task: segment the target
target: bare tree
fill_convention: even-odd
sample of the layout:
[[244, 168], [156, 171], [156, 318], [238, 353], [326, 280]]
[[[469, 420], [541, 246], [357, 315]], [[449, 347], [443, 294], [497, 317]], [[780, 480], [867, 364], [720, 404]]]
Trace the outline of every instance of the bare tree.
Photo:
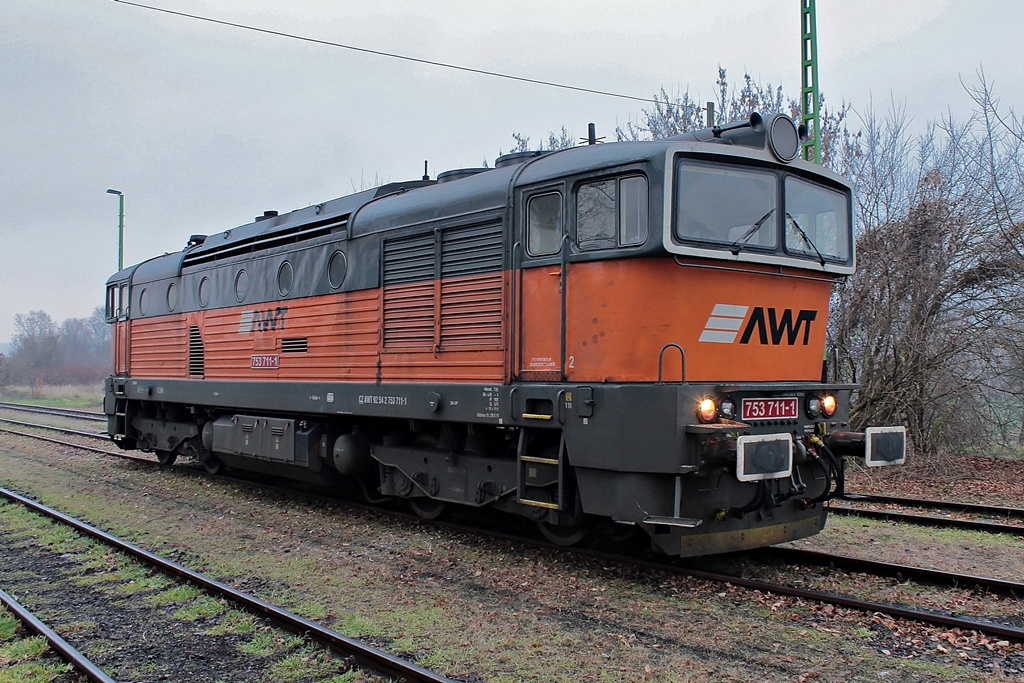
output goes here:
[[[572, 147], [578, 143], [575, 138], [564, 125], [559, 132], [550, 132], [546, 141], [543, 139], [537, 147], [532, 146], [530, 142], [531, 138], [518, 133], [513, 133], [512, 136], [516, 143], [509, 151], [509, 153], [525, 152], [530, 151], [555, 151]], [[503, 153], [499, 151], [499, 156]]]
[[58, 330], [51, 317], [43, 311], [32, 311], [26, 315], [20, 314], [15, 315], [15, 333], [12, 337], [12, 348], [11, 359], [16, 375], [23, 376], [38, 374], [44, 369], [61, 365], [60, 340]]
[[110, 326], [106, 323], [103, 308], [95, 308], [90, 318], [74, 318], [65, 320], [61, 325], [59, 334], [63, 358], [67, 359], [68, 364], [81, 367], [106, 367], [110, 357]]
[[[663, 87], [654, 97], [654, 107], [643, 110], [638, 122], [629, 121], [624, 128], [615, 128], [618, 141], [630, 141], [667, 138], [707, 126], [707, 105], [694, 99], [688, 91], [680, 95], [670, 96]], [[754, 111], [766, 117], [780, 113], [786, 114], [799, 124], [801, 118], [800, 100], [786, 97], [781, 87], [758, 83], [748, 72], [744, 74], [741, 88], [730, 90], [726, 69], [719, 66], [716, 84], [718, 89], [714, 121], [716, 125], [732, 121], [747, 119]], [[826, 104], [825, 96], [821, 93], [819, 100], [821, 134], [820, 141], [823, 164], [843, 174], [851, 165], [844, 155], [857, 138], [845, 127], [851, 107], [844, 102], [838, 109], [830, 109]]]
[[110, 327], [105, 321], [103, 307], [97, 307], [89, 318], [75, 318], [66, 320], [58, 327], [49, 315], [41, 310], [15, 316], [16, 332], [12, 339], [12, 351], [8, 367], [8, 379], [12, 382], [59, 384], [81, 384], [97, 381], [109, 371], [110, 359]]
[[844, 154], [858, 188], [859, 224], [857, 274], [838, 287], [834, 298], [830, 333], [832, 341], [841, 351], [843, 377], [862, 385], [852, 412], [855, 424], [904, 422], [916, 447], [926, 453], [986, 450], [1008, 433], [1006, 401], [1017, 407], [1013, 417], [1020, 418], [1022, 340], [1018, 302], [1024, 292], [1024, 262], [1021, 258], [1022, 183], [1004, 173], [1020, 157], [1015, 146], [998, 146], [999, 135], [982, 107], [967, 122], [948, 118], [928, 124], [924, 133], [912, 139], [904, 112], [896, 107], [882, 119], [869, 110], [863, 117], [862, 135], [849, 141]]

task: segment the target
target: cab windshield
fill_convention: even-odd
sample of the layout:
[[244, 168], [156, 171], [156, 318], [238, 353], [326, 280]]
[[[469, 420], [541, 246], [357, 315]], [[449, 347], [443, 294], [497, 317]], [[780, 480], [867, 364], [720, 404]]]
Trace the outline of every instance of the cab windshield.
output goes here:
[[752, 252], [834, 263], [848, 263], [851, 255], [851, 233], [847, 195], [830, 187], [813, 183], [780, 170], [756, 169], [682, 159], [677, 165], [673, 233], [675, 240], [683, 245], [706, 249], [720, 249], [733, 253]]

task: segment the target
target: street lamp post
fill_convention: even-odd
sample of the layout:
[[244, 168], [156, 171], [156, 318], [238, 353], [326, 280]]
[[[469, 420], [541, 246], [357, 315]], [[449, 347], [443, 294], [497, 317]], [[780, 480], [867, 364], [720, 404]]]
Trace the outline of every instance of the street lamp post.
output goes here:
[[117, 195], [119, 199], [119, 209], [118, 258], [118, 271], [123, 270], [123, 246], [124, 224], [124, 194], [119, 190], [109, 188], [106, 192], [113, 195]]

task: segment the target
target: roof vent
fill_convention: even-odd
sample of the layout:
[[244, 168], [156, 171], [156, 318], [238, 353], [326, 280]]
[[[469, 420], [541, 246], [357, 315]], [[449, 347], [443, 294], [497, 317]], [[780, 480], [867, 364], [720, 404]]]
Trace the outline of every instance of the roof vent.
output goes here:
[[516, 165], [524, 162], [529, 159], [541, 156], [548, 153], [543, 151], [525, 151], [521, 152], [515, 152], [498, 157], [495, 163], [495, 168], [501, 168]]
[[271, 211], [265, 211], [262, 216], [257, 216], [254, 220], [258, 222], [264, 220], [277, 217], [279, 215], [277, 211], [269, 210]]
[[483, 168], [464, 168], [462, 169], [456, 169], [443, 172], [437, 175], [437, 182], [442, 183], [449, 182], [471, 176], [491, 169]]

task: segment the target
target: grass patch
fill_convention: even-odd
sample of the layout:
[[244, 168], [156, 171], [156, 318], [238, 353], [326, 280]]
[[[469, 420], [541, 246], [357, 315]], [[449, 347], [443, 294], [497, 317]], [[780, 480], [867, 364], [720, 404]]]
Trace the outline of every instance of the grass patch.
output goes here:
[[0, 526], [17, 537], [27, 539], [61, 553], [82, 553], [98, 546], [71, 528], [53, 521], [18, 504], [5, 501], [0, 504]]
[[386, 630], [381, 624], [357, 612], [345, 615], [336, 627], [338, 631], [344, 635], [351, 637], [377, 637], [385, 634]]
[[864, 518], [853, 515], [849, 516], [830, 515], [826, 528], [841, 535], [847, 530], [859, 530], [866, 529], [871, 531], [872, 539], [881, 545], [908, 546], [934, 546], [940, 544], [969, 545], [974, 548], [997, 547], [1005, 547], [1009, 545], [1020, 545], [1024, 550], [1024, 542], [1021, 537], [1004, 534], [998, 534], [937, 526], [935, 527]]
[[320, 601], [306, 601], [298, 604], [292, 609], [295, 613], [308, 619], [315, 621], [322, 621], [328, 616], [328, 612], [325, 606]]
[[11, 667], [0, 670], [0, 683], [24, 683], [28, 681], [51, 681], [70, 672], [72, 668], [70, 664], [61, 665], [43, 662], [32, 661], [21, 663]]
[[189, 603], [175, 612], [174, 617], [186, 621], [195, 621], [214, 617], [224, 612], [225, 607], [222, 601], [210, 596], [205, 595]]
[[15, 635], [18, 629], [20, 622], [7, 610], [0, 605], [0, 642], [5, 642], [11, 640]]
[[179, 585], [166, 590], [146, 598], [151, 605], [158, 606], [163, 606], [175, 604], [185, 604], [200, 597], [203, 593], [196, 587], [189, 585]]
[[356, 680], [353, 676], [354, 672], [339, 673], [339, 670], [344, 668], [344, 663], [336, 659], [326, 650], [313, 647], [306, 647], [286, 657], [272, 666], [271, 673], [273, 680], [285, 683], [310, 680], [339, 682]]
[[121, 595], [132, 596], [141, 593], [150, 592], [164, 589], [173, 584], [173, 581], [169, 577], [158, 575], [149, 575], [137, 579], [133, 579], [121, 586], [115, 587], [114, 592]]
[[231, 610], [220, 619], [217, 624], [208, 629], [205, 633], [212, 636], [225, 635], [245, 635], [254, 633], [256, 630], [256, 619], [254, 616], [238, 610]]
[[22, 386], [9, 385], [4, 387], [0, 396], [0, 400], [11, 402], [17, 402], [50, 407], [70, 407], [88, 409], [96, 409], [102, 405], [103, 395], [103, 382], [95, 384], [81, 385], [66, 385], [52, 386], [48, 385]]
[[270, 656], [280, 649], [290, 649], [304, 642], [301, 637], [283, 634], [270, 629], [260, 630], [249, 642], [241, 646], [242, 651], [248, 654], [264, 657]]
[[459, 653], [452, 648], [445, 648], [437, 650], [431, 652], [416, 662], [420, 666], [430, 669], [437, 670], [442, 670], [446, 669], [459, 661]]
[[34, 636], [32, 637], [17, 639], [0, 646], [0, 664], [23, 661], [27, 659], [37, 658], [44, 654], [48, 648], [47, 640], [41, 636]]

